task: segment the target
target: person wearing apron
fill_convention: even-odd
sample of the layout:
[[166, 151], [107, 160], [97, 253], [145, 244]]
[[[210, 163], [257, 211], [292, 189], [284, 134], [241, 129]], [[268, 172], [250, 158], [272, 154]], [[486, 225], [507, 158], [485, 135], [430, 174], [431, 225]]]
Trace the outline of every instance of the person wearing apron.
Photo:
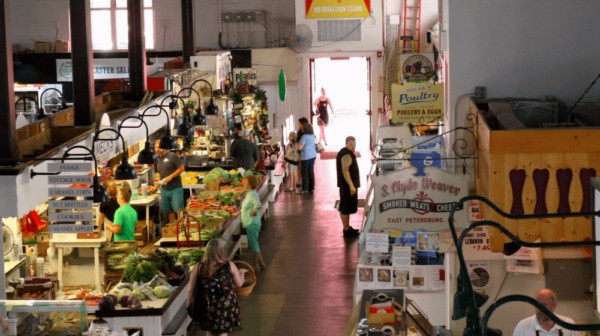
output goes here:
[[[553, 321], [546, 315], [536, 308], [535, 309], [535, 315], [525, 318], [518, 323], [513, 333], [513, 336], [545, 336], [549, 335], [564, 336], [577, 336], [581, 334], [579, 332], [566, 329], [560, 326]], [[535, 299], [545, 306], [554, 313], [558, 304], [557, 296], [555, 292], [549, 289], [541, 289], [535, 293]], [[573, 319], [561, 315], [555, 314], [557, 317], [566, 322], [574, 324]]]

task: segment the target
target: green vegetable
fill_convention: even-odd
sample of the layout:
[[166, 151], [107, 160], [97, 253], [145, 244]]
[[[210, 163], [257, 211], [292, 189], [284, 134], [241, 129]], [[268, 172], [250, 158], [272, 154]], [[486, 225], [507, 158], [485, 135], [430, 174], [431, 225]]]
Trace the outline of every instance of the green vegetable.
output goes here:
[[153, 293], [156, 297], [161, 298], [165, 298], [170, 296], [171, 292], [168, 287], [163, 285], [158, 285], [160, 286], [156, 286], [153, 290]]
[[114, 259], [112, 260], [121, 259], [127, 256], [126, 255], [125, 253], [112, 253], [114, 254], [109, 254], [108, 259]]
[[133, 296], [141, 301], [141, 300], [145, 300], [146, 298], [145, 294], [143, 293], [138, 289], [134, 289], [132, 292], [132, 294]]
[[152, 279], [155, 274], [157, 274], [158, 269], [157, 264], [151, 261], [146, 260], [136, 253], [132, 253], [127, 259], [127, 263], [123, 275], [126, 281], [133, 282], [146, 282]]
[[219, 167], [215, 167], [205, 175], [203, 179], [203, 183], [210, 183], [216, 181], [217, 181], [217, 179], [221, 177], [224, 171], [223, 169]]

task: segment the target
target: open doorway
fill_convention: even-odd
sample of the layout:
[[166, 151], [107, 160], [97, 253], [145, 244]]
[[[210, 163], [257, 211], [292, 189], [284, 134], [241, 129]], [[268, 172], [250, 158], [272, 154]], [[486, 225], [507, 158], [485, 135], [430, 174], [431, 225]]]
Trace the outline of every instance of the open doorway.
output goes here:
[[350, 135], [354, 136], [357, 140], [357, 149], [365, 154], [370, 149], [370, 139], [371, 119], [368, 113], [371, 107], [370, 76], [370, 59], [366, 57], [345, 57], [327, 58], [314, 58], [310, 60], [311, 78], [311, 108], [315, 111], [314, 101], [321, 96], [321, 89], [325, 89], [326, 95], [330, 100], [333, 113], [329, 117], [329, 124], [324, 128], [325, 136], [320, 134], [321, 130], [317, 123], [317, 118], [313, 117], [312, 122], [314, 126], [316, 136], [320, 139], [325, 138], [326, 150], [336, 152], [345, 145], [345, 138]]

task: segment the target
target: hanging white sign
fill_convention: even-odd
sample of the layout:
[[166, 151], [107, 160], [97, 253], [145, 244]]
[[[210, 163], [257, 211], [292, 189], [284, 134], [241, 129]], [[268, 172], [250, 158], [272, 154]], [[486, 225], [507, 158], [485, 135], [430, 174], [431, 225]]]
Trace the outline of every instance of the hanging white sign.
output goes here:
[[56, 176], [50, 175], [52, 176], [47, 176], [48, 180], [48, 184], [92, 184], [93, 182], [93, 178], [92, 176], [82, 175], [67, 175], [63, 176], [57, 175]]
[[49, 225], [48, 230], [51, 233], [93, 233], [94, 231], [94, 225], [87, 225], [65, 224], [51, 224], [53, 225]]
[[89, 221], [93, 221], [93, 213], [89, 212], [73, 212], [66, 211], [62, 212], [48, 212], [48, 219], [53, 222], [68, 222]]
[[48, 196], [51, 197], [92, 197], [93, 195], [93, 188], [48, 188]]
[[[448, 228], [448, 218], [457, 201], [468, 195], [468, 175], [453, 174], [434, 167], [424, 167], [425, 176], [414, 176], [417, 171], [416, 167], [411, 167], [373, 178], [374, 190], [374, 198], [373, 207], [376, 212], [372, 230], [397, 229], [412, 231], [423, 229], [427, 231], [437, 231]], [[454, 211], [455, 227], [466, 227], [469, 223], [467, 216], [466, 206], [462, 204], [456, 204], [456, 211]]]
[[49, 209], [75, 209], [90, 208], [90, 210], [93, 206], [93, 201], [89, 200], [89, 201], [85, 200], [81, 201], [60, 201], [50, 200], [48, 201], [49, 205]]
[[88, 162], [74, 163], [64, 163], [52, 162], [48, 163], [48, 167], [49, 171], [54, 172], [88, 172], [92, 170], [92, 163]]

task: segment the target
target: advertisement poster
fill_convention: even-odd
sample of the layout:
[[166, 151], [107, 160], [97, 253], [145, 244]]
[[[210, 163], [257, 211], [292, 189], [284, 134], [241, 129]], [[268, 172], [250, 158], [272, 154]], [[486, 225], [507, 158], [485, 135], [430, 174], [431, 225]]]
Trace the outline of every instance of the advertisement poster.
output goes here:
[[[506, 260], [506, 269], [508, 272], [523, 273], [538, 274], [542, 274], [544, 271], [542, 260], [542, 255], [541, 248], [531, 248], [522, 246], [513, 254], [509, 256], [503, 256]], [[536, 244], [540, 242], [539, 238], [536, 242]]]
[[[374, 198], [372, 208], [376, 211], [372, 229], [376, 231], [394, 229], [405, 231], [415, 231], [421, 229], [425, 231], [440, 231], [448, 228], [448, 217], [456, 202], [468, 195], [468, 175], [453, 174], [434, 167], [425, 167], [426, 176], [414, 176], [416, 168], [412, 167], [399, 170], [389, 174], [373, 177]], [[465, 205], [459, 204], [454, 214], [455, 226], [464, 228], [469, 225]], [[426, 248], [440, 249], [439, 236], [432, 240]]]
[[392, 274], [392, 267], [386, 266], [375, 267], [376, 273], [375, 271], [376, 277], [375, 276], [376, 284], [376, 288], [381, 289], [392, 289], [394, 286], [393, 278]]
[[435, 84], [424, 82], [426, 83], [414, 83], [392, 84], [392, 120], [395, 124], [400, 123], [426, 124], [436, 120], [444, 115], [444, 88], [443, 84]]
[[490, 287], [491, 271], [491, 267], [489, 263], [479, 262], [468, 262], [467, 267], [469, 273], [469, 277], [471, 281], [474, 288], [477, 289], [486, 289]]
[[364, 18], [369, 17], [371, 9], [370, 4], [371, 0], [305, 0], [306, 18], [311, 19], [351, 18]]
[[[125, 78], [129, 78], [129, 62], [127, 58], [101, 58], [99, 59], [94, 59], [93, 74], [95, 79], [106, 79]], [[57, 75], [56, 77], [58, 82], [70, 82], [73, 80], [72, 75], [72, 63], [71, 59], [56, 59], [56, 65]]]
[[377, 285], [375, 279], [375, 271], [376, 267], [362, 265], [358, 265], [358, 270], [357, 274], [358, 278], [357, 286], [359, 290], [370, 289], [376, 289]]
[[409, 288], [412, 290], [428, 290], [428, 266], [418, 266], [414, 265], [410, 267], [409, 282]]
[[387, 253], [389, 249], [389, 235], [385, 233], [368, 233], [366, 239], [366, 252], [376, 252]]
[[403, 82], [427, 82], [435, 76], [435, 62], [433, 53], [421, 53], [417, 54], [413, 53], [401, 54], [400, 59], [402, 70], [402, 76]]
[[241, 80], [246, 81], [248, 85], [255, 86], [259, 85], [258, 84], [257, 79], [257, 72], [255, 68], [234, 68], [233, 71], [234, 76], [233, 81], [233, 85], [235, 89], [241, 81]]

